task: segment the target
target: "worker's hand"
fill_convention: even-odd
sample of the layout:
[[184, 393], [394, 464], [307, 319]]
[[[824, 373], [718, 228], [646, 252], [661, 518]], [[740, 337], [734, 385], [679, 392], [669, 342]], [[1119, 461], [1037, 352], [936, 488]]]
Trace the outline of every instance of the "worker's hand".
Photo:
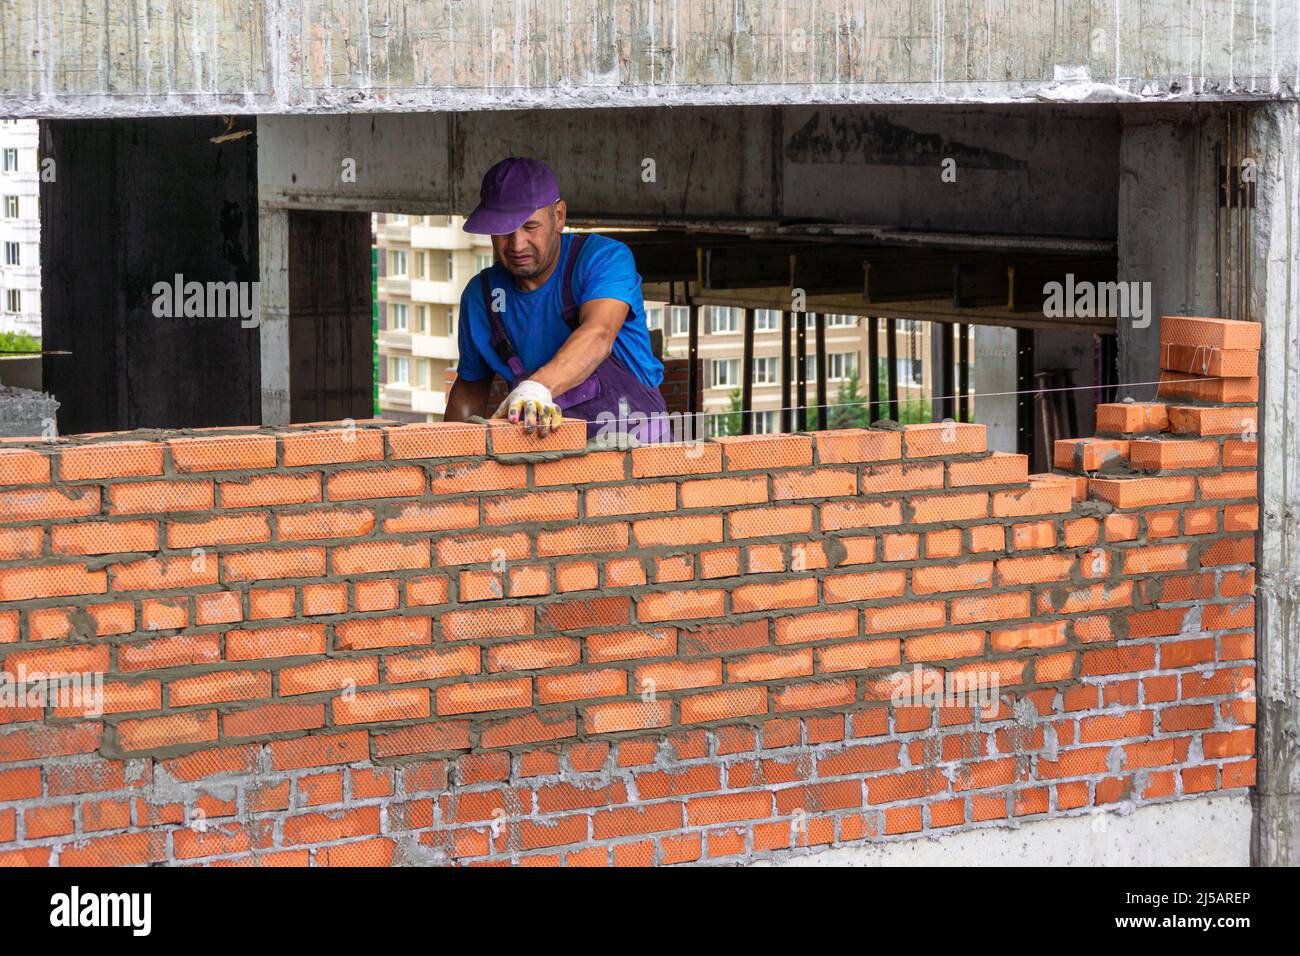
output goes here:
[[550, 390], [543, 385], [531, 379], [520, 383], [497, 408], [492, 418], [507, 418], [513, 423], [522, 423], [526, 433], [536, 431], [539, 437], [558, 429], [562, 419], [562, 411], [552, 398]]

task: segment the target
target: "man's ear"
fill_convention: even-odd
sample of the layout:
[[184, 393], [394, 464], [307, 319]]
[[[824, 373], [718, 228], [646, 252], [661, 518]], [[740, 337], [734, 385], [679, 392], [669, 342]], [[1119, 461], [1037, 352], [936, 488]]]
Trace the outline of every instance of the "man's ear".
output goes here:
[[561, 199], [556, 202], [555, 207], [555, 215], [558, 228], [562, 230], [565, 226], [567, 219], [567, 207], [565, 201]]

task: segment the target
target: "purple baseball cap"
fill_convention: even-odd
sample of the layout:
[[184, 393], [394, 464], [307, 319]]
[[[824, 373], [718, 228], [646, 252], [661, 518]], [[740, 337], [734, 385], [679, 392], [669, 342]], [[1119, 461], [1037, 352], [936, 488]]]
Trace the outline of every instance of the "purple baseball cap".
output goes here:
[[463, 230], [468, 233], [498, 235], [510, 233], [526, 222], [533, 212], [560, 198], [558, 182], [552, 170], [540, 161], [523, 157], [509, 157], [499, 162], [488, 170], [483, 179], [480, 194], [480, 203], [464, 223]]

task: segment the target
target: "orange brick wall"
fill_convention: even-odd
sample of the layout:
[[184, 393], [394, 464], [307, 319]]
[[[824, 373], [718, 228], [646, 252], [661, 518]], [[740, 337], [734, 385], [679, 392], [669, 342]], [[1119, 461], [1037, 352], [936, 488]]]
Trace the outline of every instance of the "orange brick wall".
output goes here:
[[[982, 426], [958, 424], [727, 439], [630, 451], [587, 451], [580, 422], [540, 444], [506, 425], [310, 426], [0, 444], [0, 666], [7, 672], [103, 673], [105, 713], [100, 718], [50, 700], [0, 706], [0, 862], [35, 864], [185, 862], [323, 865], [418, 863], [661, 864], [748, 860], [797, 846], [843, 845], [1246, 788], [1253, 783], [1254, 395], [1259, 327], [1212, 320], [1166, 319], [1163, 392], [1178, 402], [1100, 406], [1097, 438], [1059, 443], [1055, 474], [1027, 476], [1025, 456], [986, 452]], [[995, 707], [929, 706], [915, 695], [930, 675], [997, 680]]]

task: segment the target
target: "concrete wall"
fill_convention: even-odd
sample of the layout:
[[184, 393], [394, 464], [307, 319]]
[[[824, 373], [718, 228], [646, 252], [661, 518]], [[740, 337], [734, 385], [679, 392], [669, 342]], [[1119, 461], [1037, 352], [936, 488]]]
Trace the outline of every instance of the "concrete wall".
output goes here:
[[[1124, 123], [1120, 149], [1118, 280], [1150, 284], [1151, 311], [1145, 319], [1124, 315], [1117, 320], [1119, 377], [1122, 383], [1148, 383], [1155, 380], [1158, 364], [1159, 315], [1220, 315], [1242, 318], [1229, 311], [1229, 296], [1219, 293], [1241, 269], [1240, 255], [1233, 263], [1215, 253], [1223, 216], [1216, 218], [1219, 187], [1216, 148], [1224, 139], [1224, 115], [1220, 110], [1174, 111], [1131, 109], [1122, 111]], [[1154, 394], [1154, 385], [1135, 386], [1127, 393], [1142, 401]]]
[[[45, 349], [72, 353], [44, 356], [43, 386], [61, 402], [59, 425], [61, 433], [154, 427], [251, 424], [260, 420], [258, 389], [259, 332], [242, 326], [239, 316], [159, 317], [153, 311], [155, 284], [183, 276], [185, 282], [253, 283], [258, 279], [256, 139], [251, 135], [215, 143], [227, 130], [217, 117], [131, 120], [54, 121], [47, 124], [44, 157], [54, 161], [58, 176], [42, 183], [41, 213], [44, 244], [42, 298]], [[255, 301], [255, 285], [245, 298]]]
[[[871, 844], [1228, 796], [1241, 798], [1254, 779], [1254, 445], [1234, 430], [1244, 406], [1111, 405], [1098, 410], [1102, 439], [1062, 443], [1063, 463], [1093, 473], [1097, 457], [1120, 457], [1132, 466], [1104, 476], [1028, 475], [1024, 456], [987, 454], [982, 425], [966, 424], [745, 437], [608, 452], [589, 448], [580, 421], [541, 441], [506, 423], [323, 427], [35, 442], [0, 449], [0, 663], [9, 692], [19, 674], [97, 677], [103, 694], [14, 706], [0, 735], [0, 801], [11, 825], [0, 863], [169, 863], [209, 860], [323, 865], [476, 862], [607, 865], [757, 860], [816, 845], [864, 849]], [[1170, 335], [1203, 355], [1215, 337], [1257, 330], [1248, 323], [1184, 326]], [[1211, 855], [1216, 862], [1245, 856], [1239, 845]]]
[[7, 7], [0, 43], [0, 92], [18, 116], [113, 116], [204, 112], [411, 111], [660, 104], [982, 100], [1175, 99], [1296, 94], [1300, 16], [1294, 4], [1115, 0], [1065, 5], [1047, 0], [992, 4], [936, 3], [908, 0], [844, 4], [627, 0], [537, 0], [526, 5], [489, 0], [394, 2], [382, 0], [175, 0], [87, 7], [72, 0], [18, 0]]

